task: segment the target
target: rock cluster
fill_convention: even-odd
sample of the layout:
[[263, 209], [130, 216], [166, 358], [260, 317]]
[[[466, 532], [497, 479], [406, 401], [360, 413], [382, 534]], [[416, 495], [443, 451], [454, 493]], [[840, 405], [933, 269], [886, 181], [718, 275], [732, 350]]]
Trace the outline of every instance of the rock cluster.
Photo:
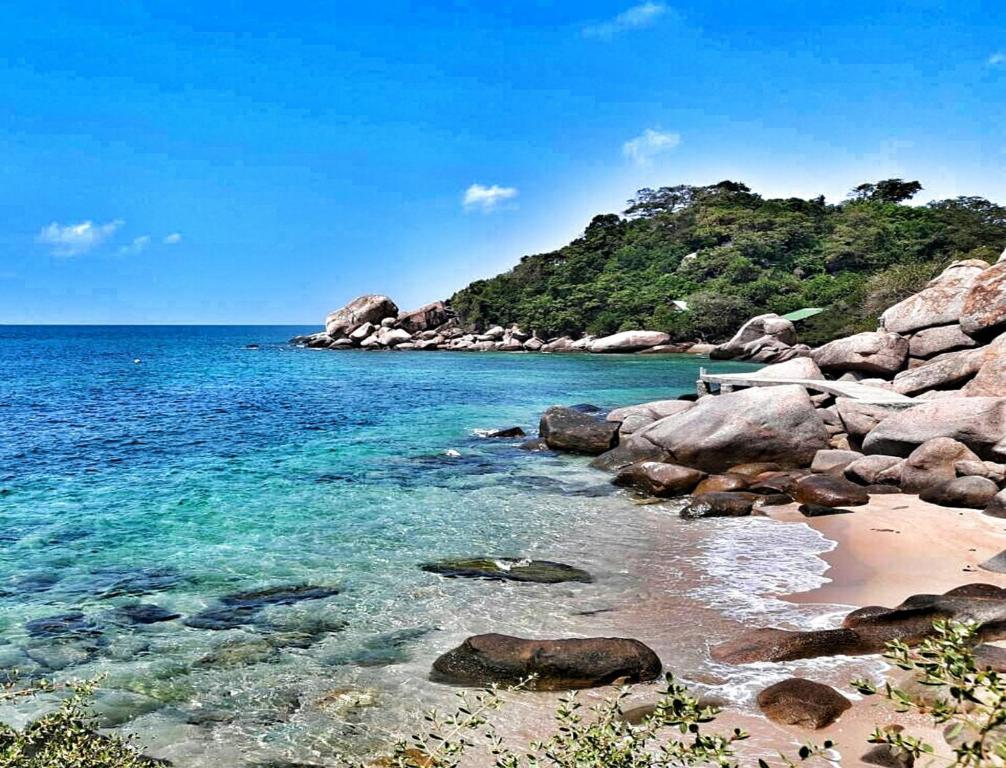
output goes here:
[[576, 340], [570, 336], [542, 338], [535, 333], [527, 333], [515, 325], [508, 328], [496, 326], [477, 332], [464, 328], [453, 312], [444, 302], [438, 301], [408, 312], [402, 312], [388, 296], [368, 294], [357, 298], [327, 316], [324, 330], [318, 333], [293, 338], [292, 343], [312, 348], [416, 351], [481, 351], [571, 353], [682, 353], [705, 354], [709, 346], [691, 343], [670, 343], [670, 338], [666, 333], [642, 330], [626, 331], [603, 337], [585, 336]]

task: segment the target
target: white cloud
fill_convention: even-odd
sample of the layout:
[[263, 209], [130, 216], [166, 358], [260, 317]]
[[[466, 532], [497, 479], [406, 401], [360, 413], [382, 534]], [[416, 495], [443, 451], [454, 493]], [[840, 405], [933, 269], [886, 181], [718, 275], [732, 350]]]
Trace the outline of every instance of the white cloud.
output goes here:
[[494, 210], [501, 202], [515, 198], [518, 194], [518, 190], [514, 187], [502, 187], [498, 185], [486, 186], [477, 183], [471, 185], [466, 191], [463, 198], [463, 205], [466, 210], [478, 209], [486, 212]]
[[36, 238], [36, 242], [51, 246], [53, 255], [62, 256], [71, 256], [83, 254], [97, 247], [109, 238], [124, 225], [124, 220], [117, 219], [107, 223], [96, 225], [90, 220], [75, 224], [65, 225], [54, 222], [42, 228]]
[[163, 239], [163, 243], [168, 245], [172, 245], [180, 243], [183, 239], [181, 234], [177, 232], [168, 235]]
[[148, 234], [134, 238], [130, 245], [119, 247], [119, 254], [136, 254], [141, 252], [147, 248], [151, 242], [151, 238]]
[[648, 26], [661, 16], [667, 12], [668, 8], [663, 2], [645, 2], [631, 7], [609, 20], [584, 27], [582, 31], [584, 36], [604, 40], [609, 40], [619, 33]]
[[680, 144], [681, 139], [679, 134], [670, 132], [664, 132], [652, 129], [646, 129], [642, 134], [624, 143], [622, 149], [624, 156], [639, 166], [645, 167], [651, 164], [653, 159], [658, 155], [672, 150]]
[[998, 51], [990, 55], [986, 62], [990, 66], [994, 66], [1006, 64], [1006, 52]]

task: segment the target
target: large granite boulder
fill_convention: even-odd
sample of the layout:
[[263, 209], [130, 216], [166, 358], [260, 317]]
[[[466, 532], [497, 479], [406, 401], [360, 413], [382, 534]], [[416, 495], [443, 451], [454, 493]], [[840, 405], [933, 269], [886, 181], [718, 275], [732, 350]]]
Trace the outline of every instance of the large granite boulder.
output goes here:
[[397, 328], [382, 328], [377, 334], [378, 345], [392, 348], [412, 342], [411, 337], [407, 331]]
[[548, 409], [541, 418], [539, 428], [539, 435], [552, 450], [594, 455], [599, 455], [614, 448], [618, 442], [618, 423], [601, 420], [590, 414], [571, 408], [557, 406]]
[[587, 688], [611, 684], [617, 681], [635, 683], [653, 680], [660, 675], [661, 661], [651, 649], [638, 640], [619, 638], [598, 638], [541, 640], [525, 639], [498, 634], [485, 634], [467, 638], [461, 645], [439, 657], [433, 664], [433, 680], [455, 684], [485, 686], [490, 684], [513, 685], [534, 677], [529, 686], [537, 690], [563, 690]]
[[939, 437], [927, 441], [915, 449], [906, 459], [902, 468], [900, 485], [906, 493], [920, 493], [930, 488], [949, 482], [957, 477], [956, 463], [966, 461], [977, 461], [978, 457], [964, 444], [951, 438]]
[[963, 387], [962, 392], [968, 397], [983, 396], [1001, 397], [1006, 395], [1006, 333], [996, 338], [986, 347], [974, 352], [981, 352], [980, 366], [974, 378]]
[[635, 488], [657, 497], [668, 497], [682, 495], [690, 492], [707, 474], [703, 472], [674, 464], [651, 461], [644, 461], [629, 466], [619, 471], [613, 481], [616, 485]]
[[634, 439], [667, 451], [676, 463], [710, 472], [719, 472], [745, 462], [774, 462], [783, 467], [799, 467], [809, 465], [817, 451], [828, 447], [830, 435], [805, 389], [797, 384], [768, 388], [752, 388], [732, 393], [702, 398], [690, 410], [657, 421], [634, 434]]
[[979, 339], [988, 339], [1003, 330], [1006, 325], [1006, 262], [1000, 262], [978, 274], [970, 286], [964, 298], [959, 320], [962, 329], [966, 334]]
[[944, 353], [918, 366], [897, 374], [893, 381], [893, 389], [901, 394], [914, 395], [931, 390], [958, 387], [973, 377], [980, 371], [984, 358], [984, 349], [967, 349], [958, 351]]
[[869, 454], [881, 454], [906, 457], [919, 446], [932, 438], [949, 437], [963, 443], [981, 458], [996, 461], [1006, 460], [1006, 402], [1004, 398], [971, 397], [967, 398], [949, 398], [924, 402], [911, 408], [896, 412], [879, 422], [863, 441], [863, 452]]
[[964, 309], [966, 296], [977, 278], [989, 265], [976, 259], [953, 263], [940, 275], [930, 282], [924, 290], [887, 309], [881, 316], [881, 325], [885, 330], [897, 333], [906, 333], [930, 327], [957, 323]]
[[621, 435], [629, 435], [658, 420], [690, 409], [696, 403], [692, 401], [680, 400], [660, 400], [616, 409], [607, 414], [607, 420], [620, 423], [619, 431]]
[[718, 345], [709, 351], [710, 359], [743, 359], [767, 362], [774, 362], [786, 359], [788, 350], [798, 342], [796, 331], [792, 322], [772, 313], [754, 317], [747, 321], [728, 342]]
[[942, 353], [975, 347], [977, 343], [974, 339], [964, 333], [959, 324], [956, 324], [923, 329], [912, 335], [909, 342], [909, 353], [912, 358], [928, 359]]
[[985, 509], [997, 494], [998, 486], [992, 481], [984, 477], [972, 476], [965, 476], [956, 478], [926, 489], [920, 493], [919, 498], [924, 501], [942, 506], [971, 508], [976, 509]]
[[831, 687], [820, 683], [801, 678], [789, 678], [768, 687], [757, 694], [757, 705], [769, 720], [786, 725], [796, 725], [811, 729], [818, 729], [829, 725], [852, 706], [851, 702]]
[[836, 340], [815, 349], [810, 354], [822, 371], [833, 373], [851, 371], [880, 374], [892, 374], [900, 370], [906, 363], [909, 345], [907, 339], [895, 333], [877, 332], [865, 332]]
[[325, 328], [327, 335], [334, 339], [346, 337], [354, 330], [365, 323], [379, 324], [384, 317], [397, 316], [399, 312], [398, 308], [392, 300], [386, 296], [380, 295], [364, 295], [353, 300], [343, 307], [329, 314], [325, 321]]
[[436, 301], [409, 312], [403, 312], [398, 317], [398, 326], [412, 335], [426, 331], [430, 331], [439, 328], [451, 318], [451, 314], [444, 302]]
[[747, 376], [753, 378], [789, 379], [810, 380], [824, 380], [825, 377], [815, 362], [809, 357], [795, 357], [794, 359], [768, 365]]
[[670, 339], [668, 334], [655, 331], [626, 331], [593, 340], [588, 345], [587, 350], [592, 353], [629, 353], [668, 343]]

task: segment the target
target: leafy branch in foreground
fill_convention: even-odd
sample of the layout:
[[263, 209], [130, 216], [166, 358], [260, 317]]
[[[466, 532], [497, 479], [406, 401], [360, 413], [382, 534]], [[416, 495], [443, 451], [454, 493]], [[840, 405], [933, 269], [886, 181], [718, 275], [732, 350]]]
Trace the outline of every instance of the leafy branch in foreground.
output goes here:
[[[914, 696], [887, 683], [879, 689], [867, 680], [854, 681], [853, 686], [865, 695], [880, 693], [893, 703], [898, 712], [916, 712], [931, 716], [935, 724], [946, 726], [944, 736], [953, 747], [955, 758], [952, 765], [970, 768], [991, 768], [1006, 765], [1006, 678], [995, 670], [979, 668], [972, 648], [978, 639], [978, 624], [940, 621], [934, 624], [935, 634], [913, 649], [899, 641], [890, 642], [885, 656], [901, 669], [915, 673], [922, 685], [932, 687], [937, 693], [936, 698]], [[894, 751], [916, 758], [936, 752], [933, 746], [916, 737], [878, 728], [871, 736], [871, 743], [888, 745]]]
[[70, 692], [54, 711], [48, 713], [19, 730], [0, 723], [0, 768], [149, 768], [159, 763], [141, 754], [124, 738], [99, 734], [94, 727], [94, 719], [88, 708], [88, 703], [97, 685], [97, 681], [75, 682], [59, 688], [45, 681], [25, 687], [18, 687], [9, 682], [0, 691], [0, 703], [11, 703], [17, 700], [65, 690]]

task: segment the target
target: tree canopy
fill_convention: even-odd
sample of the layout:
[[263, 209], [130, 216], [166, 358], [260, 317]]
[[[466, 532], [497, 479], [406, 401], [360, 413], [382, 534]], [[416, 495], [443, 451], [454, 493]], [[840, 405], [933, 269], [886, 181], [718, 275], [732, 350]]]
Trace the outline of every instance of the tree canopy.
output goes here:
[[[920, 182], [889, 179], [857, 186], [843, 203], [829, 204], [822, 198], [764, 199], [741, 182], [725, 181], [706, 186], [679, 185], [639, 190], [622, 214], [595, 215], [580, 238], [553, 252], [524, 256], [512, 270], [489, 279], [476, 281], [455, 294], [450, 301], [462, 320], [477, 328], [515, 323], [542, 336], [601, 334], [639, 328], [665, 330], [678, 339], [724, 340], [747, 318], [768, 311], [784, 313], [805, 307], [823, 307], [829, 310], [806, 322], [800, 337], [814, 343], [845, 333], [874, 328], [880, 301], [893, 302], [917, 290], [951, 261], [970, 258], [995, 259], [1006, 245], [1006, 208], [980, 197], [961, 197], [918, 205], [904, 204], [922, 189]], [[673, 301], [685, 300], [690, 310], [680, 311]]]

